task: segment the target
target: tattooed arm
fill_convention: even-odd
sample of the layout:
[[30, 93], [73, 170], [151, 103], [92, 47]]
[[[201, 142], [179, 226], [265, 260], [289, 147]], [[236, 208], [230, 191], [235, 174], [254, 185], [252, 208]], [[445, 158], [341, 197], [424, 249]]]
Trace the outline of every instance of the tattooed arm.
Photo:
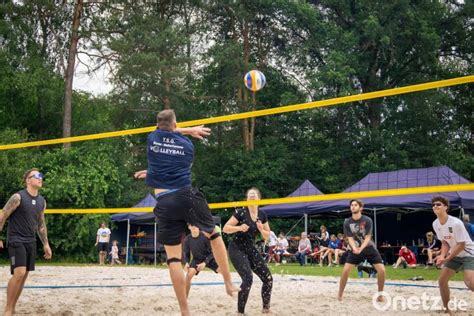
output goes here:
[[10, 197], [10, 198], [5, 205], [1, 213], [0, 214], [0, 232], [3, 231], [3, 228], [6, 222], [6, 221], [9, 217], [16, 209], [20, 204], [21, 200], [21, 196], [19, 194], [15, 194]]
[[47, 259], [51, 259], [52, 255], [52, 253], [51, 249], [49, 245], [47, 234], [47, 229], [46, 225], [44, 212], [46, 208], [46, 201], [45, 203], [45, 207], [41, 213], [39, 217], [38, 228], [38, 235], [40, 239], [43, 244], [44, 252], [44, 258]]
[[[17, 193], [13, 195], [12, 195], [5, 205], [3, 209], [0, 213], [0, 233], [2, 232], [5, 224], [10, 215], [15, 211], [20, 204], [21, 200], [21, 196]], [[4, 241], [0, 240], [0, 248], [3, 248], [3, 242]]]

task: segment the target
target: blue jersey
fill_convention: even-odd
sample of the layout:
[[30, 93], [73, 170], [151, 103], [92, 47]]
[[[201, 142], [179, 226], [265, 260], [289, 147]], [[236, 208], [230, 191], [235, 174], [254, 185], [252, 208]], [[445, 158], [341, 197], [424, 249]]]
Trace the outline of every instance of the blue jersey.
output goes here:
[[337, 249], [338, 248], [338, 244], [339, 244], [337, 240], [335, 241], [331, 241], [333, 240], [329, 241], [329, 248], [333, 249]]
[[147, 151], [148, 167], [146, 179], [146, 183], [149, 187], [165, 189], [176, 189], [191, 185], [191, 168], [194, 156], [194, 147], [192, 143], [188, 138], [177, 132], [165, 131], [158, 129], [148, 135], [147, 144]]

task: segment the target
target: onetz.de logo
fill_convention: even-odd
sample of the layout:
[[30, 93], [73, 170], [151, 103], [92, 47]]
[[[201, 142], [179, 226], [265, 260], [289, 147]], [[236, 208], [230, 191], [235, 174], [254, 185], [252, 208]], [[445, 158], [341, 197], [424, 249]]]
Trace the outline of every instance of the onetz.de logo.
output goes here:
[[[390, 310], [397, 311], [437, 311], [444, 310], [443, 304], [440, 296], [430, 296], [425, 292], [420, 296], [412, 296], [406, 297], [397, 295], [393, 296], [384, 291], [374, 293], [372, 299], [372, 303], [375, 309], [382, 311], [386, 311]], [[466, 311], [468, 307], [468, 302], [462, 299], [452, 298], [448, 304], [448, 308], [452, 311]], [[384, 299], [381, 301], [377, 300], [380, 296]]]

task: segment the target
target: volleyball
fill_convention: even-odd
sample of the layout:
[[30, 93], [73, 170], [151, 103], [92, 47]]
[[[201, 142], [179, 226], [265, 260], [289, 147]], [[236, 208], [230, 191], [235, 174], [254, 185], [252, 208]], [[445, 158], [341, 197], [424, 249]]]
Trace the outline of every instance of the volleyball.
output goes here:
[[263, 73], [257, 70], [252, 70], [248, 72], [247, 72], [244, 77], [244, 83], [247, 88], [255, 92], [263, 88], [264, 87], [266, 83], [266, 79]]

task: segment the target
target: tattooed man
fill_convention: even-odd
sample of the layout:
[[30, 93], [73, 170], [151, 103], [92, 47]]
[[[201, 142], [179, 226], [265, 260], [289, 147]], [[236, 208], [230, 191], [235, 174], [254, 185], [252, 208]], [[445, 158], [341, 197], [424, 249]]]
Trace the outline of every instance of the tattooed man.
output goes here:
[[[11, 272], [12, 276], [8, 283], [6, 306], [4, 311], [4, 315], [11, 315], [14, 313], [16, 304], [25, 284], [29, 271], [34, 271], [35, 267], [36, 247], [36, 238], [35, 233], [37, 232], [44, 248], [44, 258], [49, 260], [52, 256], [52, 252], [48, 242], [47, 231], [45, 220], [44, 211], [46, 207], [46, 200], [39, 194], [43, 181], [43, 176], [38, 169], [34, 168], [25, 172], [24, 177], [24, 181], [26, 188], [12, 195], [0, 213], [0, 232], [2, 231], [8, 218], [7, 242], [8, 250], [11, 266]], [[3, 241], [0, 240], [0, 248], [3, 248]]]

